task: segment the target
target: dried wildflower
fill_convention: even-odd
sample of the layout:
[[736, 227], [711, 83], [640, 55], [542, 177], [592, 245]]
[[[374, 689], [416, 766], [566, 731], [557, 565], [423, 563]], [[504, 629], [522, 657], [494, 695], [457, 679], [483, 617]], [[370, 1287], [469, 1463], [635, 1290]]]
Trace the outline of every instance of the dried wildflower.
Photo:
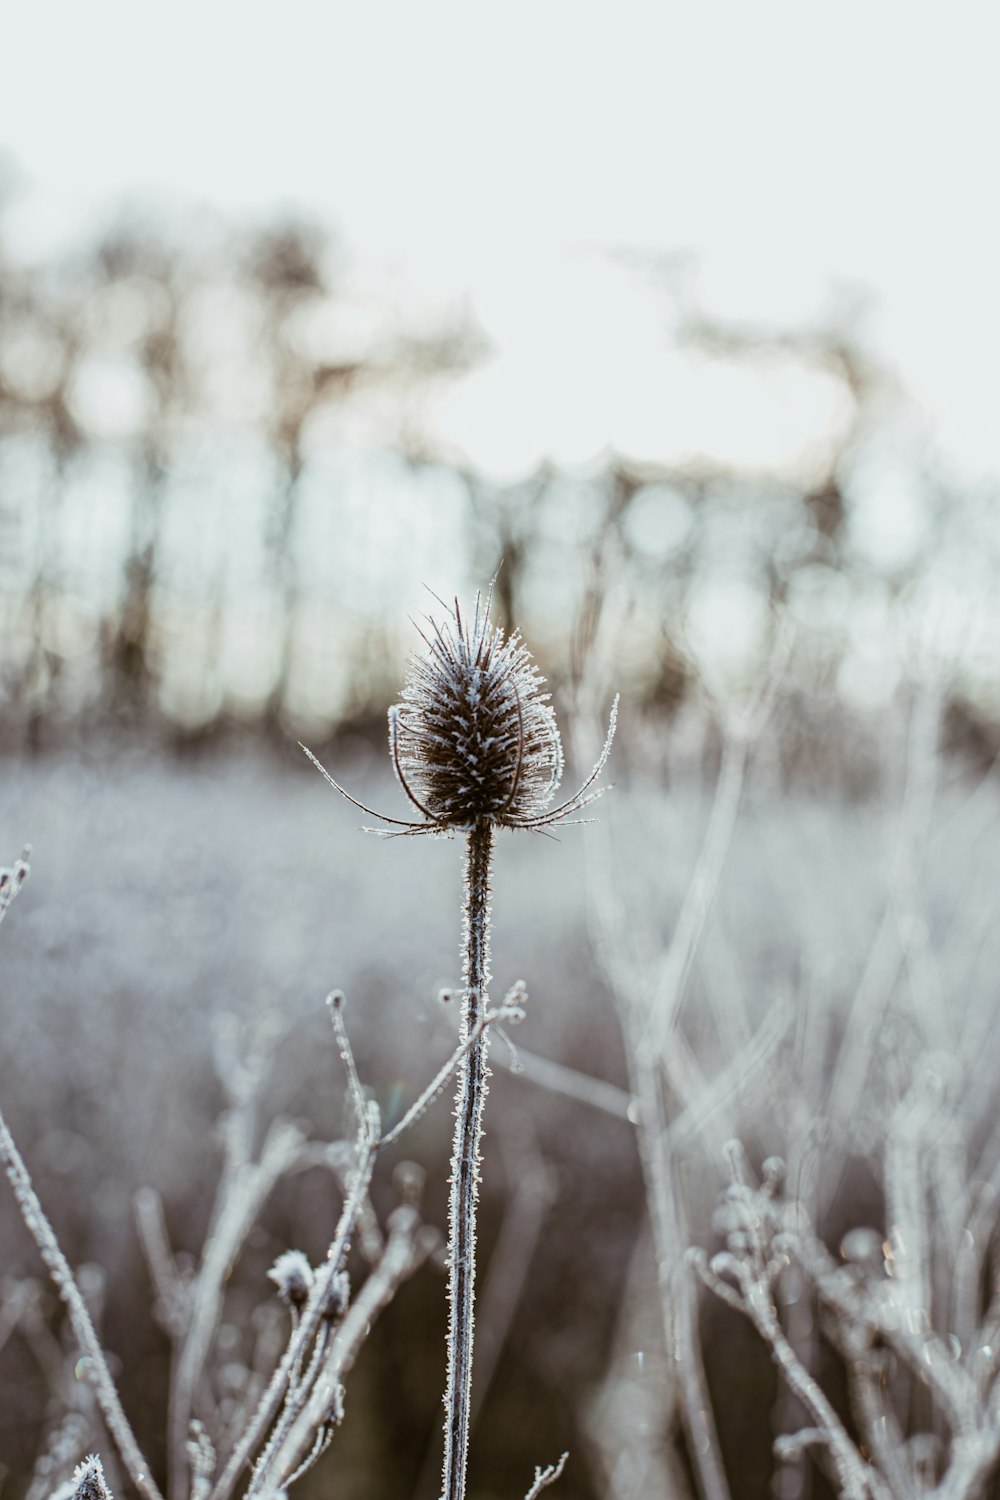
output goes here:
[[275, 1283], [280, 1300], [288, 1307], [302, 1307], [307, 1301], [313, 1284], [314, 1274], [308, 1258], [300, 1251], [292, 1249], [281, 1253], [267, 1273], [268, 1277]]
[[[575, 795], [553, 807], [563, 768], [561, 740], [544, 683], [517, 631], [508, 637], [489, 621], [492, 587], [485, 600], [478, 593], [471, 616], [463, 616], [458, 600], [442, 625], [430, 619], [428, 633], [421, 632], [427, 651], [413, 661], [403, 689], [402, 702], [389, 710], [389, 748], [400, 785], [422, 816], [420, 821], [400, 820], [378, 813], [351, 797], [306, 750], [331, 785], [364, 812], [391, 826], [392, 834], [465, 833], [466, 845], [463, 915], [463, 978], [460, 1036], [467, 1048], [458, 1069], [449, 1199], [447, 1372], [442, 1500], [465, 1500], [470, 1427], [476, 1256], [476, 1225], [484, 1107], [488, 1085], [486, 1016], [490, 975], [490, 876], [494, 831], [498, 827], [542, 832], [588, 806], [602, 791], [595, 787], [608, 758], [616, 725], [617, 697], [612, 708], [605, 745], [589, 777]], [[561, 1465], [537, 1474], [533, 1495], [559, 1475]], [[415, 1211], [405, 1203], [396, 1214]]]
[[423, 821], [405, 821], [386, 816], [357, 801], [328, 774], [309, 750], [305, 751], [340, 793], [363, 811], [405, 834], [469, 831], [478, 824], [541, 831], [583, 809], [606, 789], [594, 789], [608, 758], [616, 726], [618, 699], [613, 704], [605, 745], [592, 772], [576, 794], [555, 807], [550, 806], [561, 781], [564, 761], [560, 736], [545, 684], [517, 630], [509, 636], [489, 621], [492, 586], [485, 600], [477, 593], [471, 619], [463, 616], [457, 598], [443, 625], [429, 619], [429, 634], [420, 631], [428, 650], [414, 659], [403, 688], [402, 703], [389, 709], [389, 743], [396, 774], [405, 793], [423, 816]]

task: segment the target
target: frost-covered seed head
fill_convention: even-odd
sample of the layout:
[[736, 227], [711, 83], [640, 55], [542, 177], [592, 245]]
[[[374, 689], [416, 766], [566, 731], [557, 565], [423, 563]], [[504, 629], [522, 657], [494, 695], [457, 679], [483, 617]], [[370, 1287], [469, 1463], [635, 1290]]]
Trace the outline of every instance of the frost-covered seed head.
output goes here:
[[577, 792], [557, 806], [551, 805], [562, 776], [563, 758], [560, 738], [543, 680], [516, 630], [510, 637], [489, 622], [491, 591], [485, 601], [477, 594], [471, 619], [463, 619], [458, 600], [443, 626], [430, 620], [426, 654], [415, 659], [404, 685], [402, 703], [389, 709], [390, 749], [398, 779], [422, 817], [420, 821], [403, 820], [372, 809], [349, 793], [304, 745], [303, 750], [338, 793], [363, 812], [390, 827], [389, 836], [434, 834], [456, 830], [468, 832], [488, 824], [542, 832], [584, 810], [607, 790], [596, 786], [609, 757], [617, 723], [618, 696], [612, 705], [605, 743], [592, 771]]
[[288, 1307], [302, 1307], [308, 1299], [313, 1283], [313, 1271], [309, 1261], [302, 1251], [288, 1250], [279, 1256], [267, 1274], [277, 1287], [279, 1299]]
[[348, 1272], [340, 1271], [333, 1278], [322, 1312], [323, 1317], [332, 1322], [337, 1322], [342, 1318], [347, 1309], [350, 1299], [350, 1282]]
[[101, 1460], [98, 1456], [92, 1454], [85, 1458], [75, 1469], [72, 1478], [72, 1500], [113, 1500], [105, 1477]]
[[397, 772], [407, 795], [432, 823], [441, 828], [467, 829], [482, 821], [515, 828], [544, 816], [562, 776], [563, 754], [559, 733], [543, 680], [516, 630], [510, 637], [489, 622], [488, 603], [477, 595], [471, 618], [463, 617], [458, 602], [443, 624], [431, 621], [427, 652], [414, 660], [404, 686], [401, 704], [390, 711], [390, 735]]

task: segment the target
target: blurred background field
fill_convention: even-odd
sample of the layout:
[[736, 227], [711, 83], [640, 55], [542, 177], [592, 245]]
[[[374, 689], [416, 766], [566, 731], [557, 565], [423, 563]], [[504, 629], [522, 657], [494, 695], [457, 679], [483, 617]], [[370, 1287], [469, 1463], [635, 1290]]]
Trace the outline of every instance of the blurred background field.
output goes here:
[[[71, 1258], [103, 1269], [106, 1331], [141, 1440], [161, 1464], [166, 1355], [132, 1221], [135, 1190], [159, 1189], [175, 1246], [194, 1252], [208, 1216], [222, 1096], [212, 1061], [219, 1026], [242, 1040], [273, 1027], [264, 1116], [286, 1113], [326, 1140], [345, 1130], [343, 1090], [322, 997], [339, 985], [361, 1069], [391, 1124], [449, 1051], [455, 1022], [437, 994], [458, 981], [459, 849], [449, 842], [372, 840], [301, 755], [300, 739], [370, 804], [399, 809], [384, 733], [423, 614], [496, 578], [496, 618], [520, 628], [551, 685], [575, 783], [592, 761], [612, 694], [623, 695], [613, 779], [598, 827], [499, 841], [494, 989], [528, 983], [524, 1049], [575, 1073], [513, 1076], [498, 1057], [487, 1122], [482, 1274], [500, 1290], [483, 1317], [484, 1398], [473, 1441], [473, 1494], [523, 1494], [534, 1467], [571, 1448], [565, 1496], [683, 1496], [699, 1484], [662, 1345], [630, 1095], [629, 1002], [653, 992], [698, 873], [710, 895], [671, 1018], [679, 1061], [662, 1082], [676, 1183], [693, 1241], [710, 1246], [726, 1135], [791, 1158], [831, 1245], [856, 1224], [885, 1226], [877, 1154], [905, 1082], [931, 1065], [966, 1145], [962, 1181], [993, 1184], [1000, 709], [1000, 448], [995, 421], [998, 227], [982, 192], [996, 130], [986, 7], [963, 6], [946, 21], [893, 4], [839, 8], [836, 23], [793, 6], [624, 7], [614, 20], [584, 8], [315, 7], [139, 11], [105, 0], [95, 7], [39, 6], [7, 26], [11, 57], [47, 57], [48, 88], [15, 67], [0, 103], [0, 859], [34, 844], [34, 876], [2, 934], [2, 1104]], [[344, 1494], [434, 1494], [443, 1364], [443, 1275], [425, 1266], [378, 1323], [349, 1389], [347, 1421], [327, 1461]], [[769, 1444], [792, 1418], [753, 1335], [726, 1308], [702, 1307], [707, 1376], [734, 1498], [830, 1493], [808, 1461], [775, 1470]], [[0, 1342], [0, 1472], [14, 1500], [28, 1492], [53, 1381], [55, 1305], [43, 1300], [33, 1343], [22, 1328]], [[320, 1257], [338, 1211], [328, 1174], [310, 1169], [281, 1184], [237, 1272], [228, 1316], [234, 1363], [275, 1253], [293, 1243]], [[449, 1108], [442, 1100], [404, 1145], [428, 1173], [425, 1216], [443, 1224]], [[9, 1202], [0, 1219], [0, 1259], [8, 1290], [39, 1270]], [[741, 754], [740, 717], [773, 678], [773, 703]], [[816, 1366], [841, 1381], [817, 1332]]]

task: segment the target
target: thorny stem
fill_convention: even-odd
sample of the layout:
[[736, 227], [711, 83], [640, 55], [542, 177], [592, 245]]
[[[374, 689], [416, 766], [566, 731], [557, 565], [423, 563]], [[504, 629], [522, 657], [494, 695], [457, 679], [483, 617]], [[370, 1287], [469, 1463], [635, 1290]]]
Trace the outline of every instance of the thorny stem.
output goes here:
[[[449, 1311], [444, 1466], [442, 1500], [464, 1500], [468, 1457], [473, 1339], [476, 1218], [483, 1111], [487, 1087], [488, 1032], [483, 1029], [460, 1066], [457, 1095], [449, 1209]], [[486, 1011], [489, 976], [489, 882], [493, 835], [491, 822], [482, 819], [469, 830], [466, 855], [463, 922], [465, 987], [461, 1025], [463, 1041], [480, 1023]]]

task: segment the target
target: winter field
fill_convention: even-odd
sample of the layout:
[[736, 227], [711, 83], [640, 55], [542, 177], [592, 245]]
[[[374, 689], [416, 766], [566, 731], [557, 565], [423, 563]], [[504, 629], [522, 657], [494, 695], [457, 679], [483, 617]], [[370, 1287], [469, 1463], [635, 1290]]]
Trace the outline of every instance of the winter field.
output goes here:
[[791, 0], [680, 6], [302, 4], [294, 6], [9, 6], [2, 75], [0, 139], [0, 1500], [1000, 1500], [1000, 587], [1000, 428], [996, 416], [1000, 218], [985, 191], [1000, 127], [995, 6], [845, 5], [827, 17]]
[[[718, 774], [663, 776], [624, 765], [594, 827], [560, 829], [558, 841], [500, 833], [494, 883], [493, 998], [526, 981], [526, 1018], [514, 1034], [522, 1072], [494, 1034], [483, 1175], [470, 1493], [478, 1498], [525, 1495], [535, 1469], [570, 1453], [558, 1494], [626, 1500], [776, 1496], [969, 1497], [989, 1493], [1000, 1448], [997, 1084], [996, 984], [1000, 798], [995, 780], [938, 760], [934, 703], [918, 699], [886, 743], [899, 762], [869, 801], [781, 787], [766, 745], [728, 742]], [[185, 760], [97, 750], [5, 764], [0, 796], [5, 861], [32, 842], [32, 875], [2, 928], [0, 1095], [4, 1114], [100, 1329], [127, 1415], [159, 1485], [179, 1463], [177, 1374], [168, 1415], [170, 1329], [191, 1378], [188, 1405], [226, 1457], [245, 1402], [279, 1359], [289, 1316], [266, 1272], [290, 1248], [321, 1264], [342, 1212], [357, 1128], [324, 997], [337, 986], [361, 1079], [390, 1130], [454, 1050], [457, 1021], [440, 992], [459, 985], [460, 840], [377, 840], [302, 758], [216, 752]], [[344, 1367], [344, 1414], [328, 1452], [296, 1485], [298, 1495], [433, 1497], [439, 1483], [450, 1086], [406, 1135], [379, 1155], [348, 1261], [354, 1303], [385, 1269], [402, 1202], [412, 1218], [409, 1257]], [[85, 1453], [100, 1450], [114, 1495], [130, 1492], [95, 1408], [87, 1368], [6, 1187], [0, 1227], [0, 1445], [5, 1500], [52, 1495]], [[362, 800], [400, 815], [401, 794], [382, 764], [359, 755], [336, 768]], [[197, 1358], [179, 1309], [164, 1307], [171, 1286], [205, 1339]], [[216, 1266], [228, 1212], [253, 1214]], [[212, 1208], [228, 1150], [228, 1198]]]

